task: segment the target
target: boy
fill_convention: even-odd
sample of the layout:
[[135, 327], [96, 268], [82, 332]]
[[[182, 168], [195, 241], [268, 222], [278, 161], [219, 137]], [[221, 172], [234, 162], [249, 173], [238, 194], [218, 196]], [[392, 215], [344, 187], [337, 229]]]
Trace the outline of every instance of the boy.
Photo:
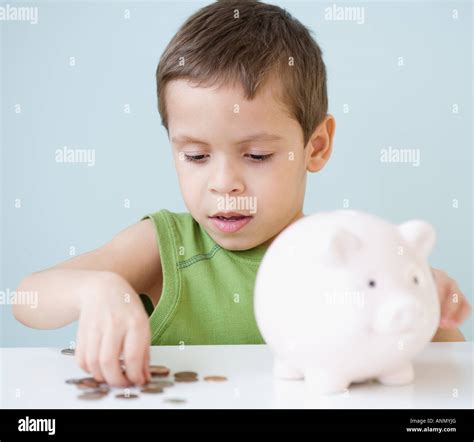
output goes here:
[[[259, 263], [267, 247], [282, 230], [302, 216], [307, 172], [319, 172], [331, 156], [335, 125], [334, 117], [327, 114], [326, 72], [320, 49], [306, 28], [281, 8], [253, 1], [224, 1], [208, 5], [189, 18], [169, 43], [156, 70], [159, 111], [171, 143], [182, 194], [189, 213], [178, 214], [163, 210], [149, 215], [120, 233], [104, 246], [43, 271], [27, 275], [17, 290], [36, 290], [39, 294], [39, 305], [35, 310], [19, 305], [14, 306], [15, 317], [24, 324], [36, 328], [56, 328], [79, 319], [76, 348], [77, 363], [98, 380], [117, 386], [145, 383], [149, 378], [149, 345], [264, 343], [253, 317], [253, 287]], [[456, 322], [441, 324], [435, 340], [464, 340], [456, 326], [468, 316], [470, 307], [454, 281], [441, 271], [433, 270], [442, 304], [443, 316]], [[148, 294], [150, 319], [145, 311], [138, 294]], [[122, 373], [119, 360], [122, 352], [125, 360], [127, 377]], [[457, 293], [459, 302], [451, 302], [451, 293]]]

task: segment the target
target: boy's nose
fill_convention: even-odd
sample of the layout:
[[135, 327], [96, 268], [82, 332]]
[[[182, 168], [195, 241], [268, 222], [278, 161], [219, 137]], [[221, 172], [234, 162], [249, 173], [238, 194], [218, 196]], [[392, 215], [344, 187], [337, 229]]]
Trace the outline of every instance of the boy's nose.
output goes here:
[[209, 182], [208, 187], [210, 191], [220, 194], [233, 194], [242, 192], [245, 188], [243, 180], [235, 165], [231, 165], [229, 166], [216, 168], [211, 172], [211, 176], [209, 178]]

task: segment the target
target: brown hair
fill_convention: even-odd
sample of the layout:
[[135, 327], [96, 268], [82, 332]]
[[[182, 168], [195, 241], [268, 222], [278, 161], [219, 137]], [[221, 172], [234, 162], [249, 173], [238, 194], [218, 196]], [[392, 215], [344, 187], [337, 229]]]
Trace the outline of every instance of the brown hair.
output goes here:
[[242, 85], [246, 99], [252, 100], [264, 84], [274, 76], [279, 80], [280, 92], [278, 99], [286, 106], [290, 116], [298, 121], [303, 131], [304, 147], [308, 143], [309, 137], [326, 116], [328, 105], [326, 79], [326, 72], [321, 50], [308, 29], [286, 11], [280, 7], [251, 0], [221, 0], [204, 7], [189, 17], [170, 41], [161, 57], [156, 72], [158, 108], [163, 126], [168, 130], [168, 122], [165, 99], [165, 87], [170, 80], [187, 79], [197, 86], [206, 87], [238, 82]]

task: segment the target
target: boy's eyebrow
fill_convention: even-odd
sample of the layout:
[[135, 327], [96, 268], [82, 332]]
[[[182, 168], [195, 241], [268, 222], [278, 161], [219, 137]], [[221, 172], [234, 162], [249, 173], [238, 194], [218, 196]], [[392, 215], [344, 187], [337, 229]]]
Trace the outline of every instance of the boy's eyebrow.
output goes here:
[[[241, 140], [236, 143], [237, 145], [246, 143], [254, 141], [272, 141], [283, 140], [283, 137], [273, 134], [263, 133], [259, 133], [247, 137]], [[183, 143], [187, 142], [196, 144], [209, 145], [205, 142], [185, 135], [173, 137], [170, 140], [174, 143]]]

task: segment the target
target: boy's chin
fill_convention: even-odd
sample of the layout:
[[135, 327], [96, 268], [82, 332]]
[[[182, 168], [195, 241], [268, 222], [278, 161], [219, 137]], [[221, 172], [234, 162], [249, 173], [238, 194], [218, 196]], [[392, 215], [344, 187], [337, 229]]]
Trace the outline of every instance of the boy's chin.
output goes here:
[[261, 243], [255, 241], [255, 239], [250, 239], [242, 237], [240, 238], [235, 237], [231, 238], [232, 234], [226, 234], [216, 235], [212, 232], [207, 231], [214, 241], [221, 247], [230, 251], [242, 251], [251, 249], [260, 245]]

